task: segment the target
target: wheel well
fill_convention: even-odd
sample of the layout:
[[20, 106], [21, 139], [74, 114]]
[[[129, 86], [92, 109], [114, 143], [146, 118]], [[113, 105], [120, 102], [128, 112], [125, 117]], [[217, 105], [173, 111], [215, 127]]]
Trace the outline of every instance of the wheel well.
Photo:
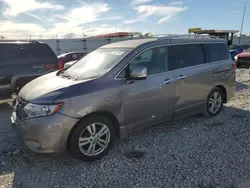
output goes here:
[[221, 85], [217, 85], [216, 87], [222, 90], [224, 96], [223, 100], [225, 100], [222, 102], [226, 103], [227, 101], [227, 92], [225, 87]]
[[111, 120], [114, 126], [116, 134], [117, 137], [120, 138], [120, 131], [119, 122], [117, 118], [111, 113], [106, 111], [101, 111], [97, 112], [94, 112], [87, 115], [81, 118], [74, 126], [71, 130], [67, 139], [67, 150], [71, 153], [70, 143], [69, 142], [74, 131], [77, 127], [80, 122], [89, 117], [94, 116], [102, 116], [107, 118]]

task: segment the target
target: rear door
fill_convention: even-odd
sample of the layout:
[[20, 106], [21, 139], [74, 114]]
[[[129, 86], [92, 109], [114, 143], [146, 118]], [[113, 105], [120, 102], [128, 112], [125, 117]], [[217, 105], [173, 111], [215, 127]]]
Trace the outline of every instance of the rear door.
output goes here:
[[211, 63], [213, 69], [213, 73], [214, 81], [213, 86], [221, 85], [222, 86], [226, 88], [227, 94], [228, 99], [235, 95], [234, 94], [236, 90], [236, 79], [235, 81], [236, 75], [236, 71], [233, 65], [233, 60], [231, 59], [227, 43], [213, 43], [209, 44], [204, 44], [204, 48], [206, 53], [207, 61]]
[[203, 110], [205, 104], [206, 98], [210, 90], [213, 83], [213, 71], [212, 67], [210, 63], [205, 63], [204, 51], [202, 44], [179, 44], [177, 45], [172, 45], [170, 53], [170, 65], [172, 70], [174, 70], [175, 81], [176, 95], [176, 99], [175, 118], [177, 119], [194, 114]]
[[215, 76], [216, 80], [220, 80], [224, 77], [225, 77], [227, 73], [231, 70], [232, 71], [234, 71], [234, 69], [232, 65], [233, 61], [231, 60], [230, 55], [227, 44], [225, 43], [211, 43], [209, 44], [204, 44], [204, 48], [206, 52], [207, 60], [207, 61], [211, 62]]

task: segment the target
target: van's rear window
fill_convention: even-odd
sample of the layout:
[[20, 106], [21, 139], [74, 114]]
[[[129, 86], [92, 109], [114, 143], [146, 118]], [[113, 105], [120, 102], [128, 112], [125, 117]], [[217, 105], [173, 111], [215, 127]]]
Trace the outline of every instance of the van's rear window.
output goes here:
[[56, 58], [55, 54], [54, 53], [47, 44], [29, 44], [31, 43], [23, 44], [14, 44], [10, 43], [8, 44], [4, 43], [6, 44], [0, 44], [0, 52], [1, 50], [0, 60], [3, 61], [19, 59], [37, 59], [35, 58], [43, 59]]

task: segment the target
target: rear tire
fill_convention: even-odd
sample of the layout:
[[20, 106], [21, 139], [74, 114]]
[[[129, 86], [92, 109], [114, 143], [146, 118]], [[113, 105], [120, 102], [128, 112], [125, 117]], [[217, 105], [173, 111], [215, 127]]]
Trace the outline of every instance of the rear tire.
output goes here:
[[72, 153], [72, 156], [81, 160], [89, 162], [101, 159], [110, 150], [115, 139], [116, 138], [115, 133], [114, 126], [111, 121], [107, 118], [102, 116], [91, 116], [78, 123], [77, 127], [72, 134], [70, 140], [69, 139], [70, 149]]
[[223, 102], [225, 98], [224, 94], [220, 88], [215, 87], [210, 93], [207, 99], [205, 109], [203, 113], [204, 116], [210, 117], [218, 115], [221, 111], [223, 107]]

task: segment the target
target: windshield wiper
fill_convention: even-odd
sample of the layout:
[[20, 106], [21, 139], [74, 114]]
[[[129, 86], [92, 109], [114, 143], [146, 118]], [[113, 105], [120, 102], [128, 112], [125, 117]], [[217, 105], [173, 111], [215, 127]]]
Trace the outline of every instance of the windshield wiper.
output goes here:
[[68, 74], [66, 74], [63, 72], [59, 75], [64, 78], [65, 78], [76, 81], [77, 79], [77, 78], [72, 76]]

